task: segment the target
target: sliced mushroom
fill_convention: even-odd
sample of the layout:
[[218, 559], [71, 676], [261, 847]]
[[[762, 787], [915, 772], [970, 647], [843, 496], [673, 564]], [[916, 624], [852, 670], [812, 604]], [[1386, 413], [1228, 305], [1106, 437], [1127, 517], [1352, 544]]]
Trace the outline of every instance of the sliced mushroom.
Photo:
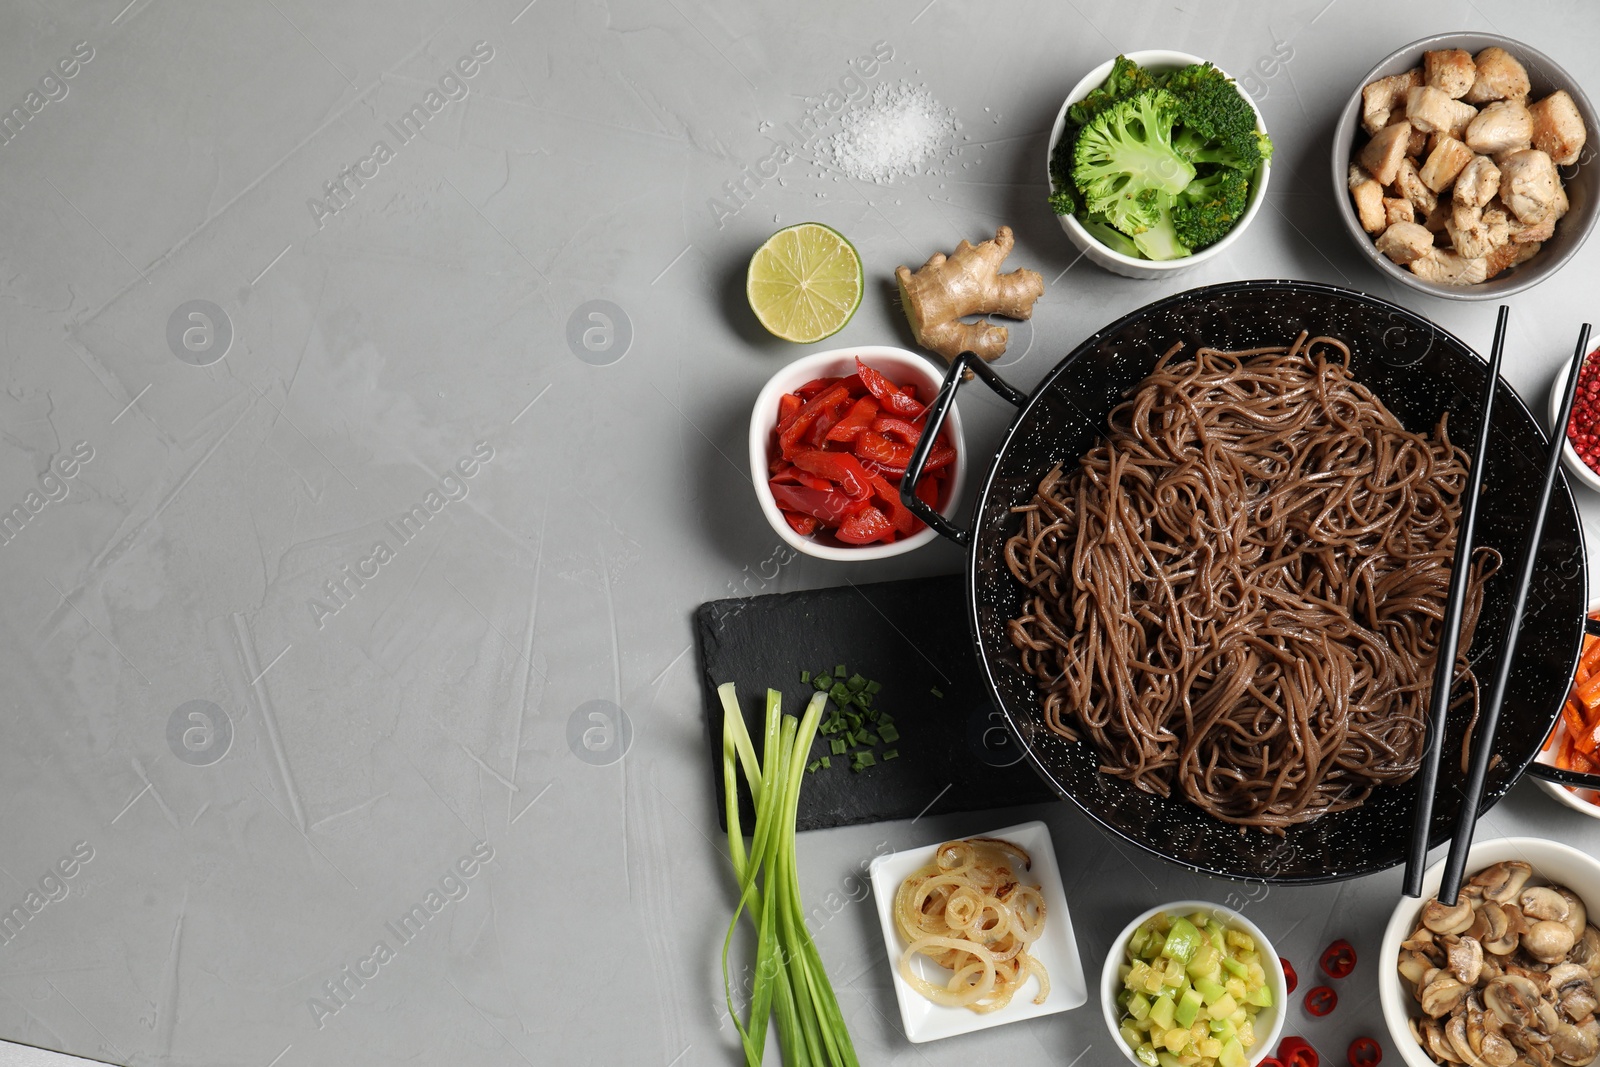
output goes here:
[[1463, 1014], [1456, 1014], [1445, 1024], [1445, 1033], [1451, 1048], [1455, 1051], [1457, 1059], [1469, 1067], [1487, 1067], [1484, 1060], [1472, 1049], [1467, 1032], [1467, 1021]]
[[1461, 1062], [1460, 1056], [1455, 1051], [1445, 1034], [1444, 1029], [1436, 1019], [1422, 1019], [1420, 1023], [1420, 1035], [1419, 1042], [1438, 1063]]
[[1499, 1028], [1498, 1021], [1491, 1013], [1486, 1016], [1485, 1032], [1480, 1056], [1492, 1067], [1511, 1067], [1518, 1058], [1518, 1050]]
[[1563, 922], [1556, 920], [1542, 920], [1532, 924], [1522, 939], [1523, 948], [1538, 961], [1549, 964], [1560, 962], [1574, 946], [1574, 939], [1571, 931]]
[[1600, 978], [1600, 929], [1590, 923], [1568, 956], [1569, 960], [1584, 967], [1592, 978]]
[[1554, 888], [1542, 886], [1526, 888], [1519, 897], [1519, 905], [1525, 916], [1538, 920], [1564, 920], [1568, 910], [1568, 903]]
[[1483, 991], [1484, 1004], [1496, 1017], [1502, 1026], [1514, 1029], [1536, 1029], [1538, 1024], [1537, 1007], [1540, 1001], [1539, 992], [1531, 981], [1520, 975], [1506, 974], [1490, 982]]
[[1435, 1018], [1441, 1018], [1453, 1012], [1465, 1002], [1469, 987], [1447, 973], [1441, 972], [1440, 976], [1436, 977], [1421, 990], [1421, 1008], [1427, 1014]]
[[1434, 967], [1426, 958], [1417, 952], [1408, 950], [1401, 952], [1398, 962], [1399, 973], [1416, 989], [1420, 989], [1424, 983], [1424, 976]]
[[1587, 926], [1587, 917], [1586, 908], [1581, 898], [1565, 887], [1555, 887], [1556, 891], [1566, 903], [1567, 911], [1563, 920], [1573, 933], [1575, 940], [1582, 937]]
[[1510, 923], [1505, 911], [1500, 904], [1486, 900], [1475, 912], [1474, 921], [1467, 934], [1480, 942], [1488, 953], [1507, 955], [1515, 949], [1518, 937], [1510, 933]]
[[1560, 1023], [1550, 1032], [1550, 1048], [1560, 1062], [1578, 1067], [1589, 1064], [1600, 1054], [1600, 1024], [1591, 1018], [1585, 1025], [1576, 1025], [1569, 1023]]
[[1425, 927], [1437, 934], [1462, 934], [1472, 925], [1474, 917], [1473, 909], [1469, 903], [1460, 900], [1453, 906], [1446, 906], [1433, 897], [1424, 907], [1422, 913], [1422, 921]]
[[1516, 899], [1533, 872], [1531, 866], [1524, 861], [1504, 861], [1490, 866], [1472, 877], [1469, 882], [1484, 887], [1484, 899], [1503, 904]]
[[1546, 975], [1551, 994], [1558, 1002], [1561, 1009], [1571, 1021], [1580, 1023], [1592, 1015], [1600, 1004], [1591, 977], [1583, 966], [1575, 963], [1565, 962], [1551, 968]]
[[1447, 956], [1450, 970], [1458, 980], [1470, 988], [1476, 984], [1482, 969], [1484, 954], [1481, 944], [1471, 937], [1461, 937], [1447, 948]]

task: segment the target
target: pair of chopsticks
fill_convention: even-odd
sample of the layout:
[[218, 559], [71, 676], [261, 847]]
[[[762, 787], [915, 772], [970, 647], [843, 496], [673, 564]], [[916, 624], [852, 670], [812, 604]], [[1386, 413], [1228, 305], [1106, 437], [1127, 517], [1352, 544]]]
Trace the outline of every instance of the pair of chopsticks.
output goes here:
[[[1494, 394], [1499, 380], [1509, 308], [1500, 305], [1481, 407], [1481, 419], [1465, 492], [1431, 695], [1429, 733], [1419, 776], [1419, 795], [1414, 814], [1403, 892], [1408, 897], [1421, 897], [1434, 799], [1455, 671], [1455, 662], [1470, 569], [1477, 510], [1483, 481]], [[1591, 325], [1582, 324], [1557, 422], [1553, 430], [1541, 490], [1520, 564], [1514, 598], [1495, 681], [1476, 728], [1469, 773], [1437, 899], [1451, 907], [1457, 901], [1492, 754], [1501, 707], [1515, 654], [1548, 508], [1561, 462], [1577, 384], [1587, 354]]]

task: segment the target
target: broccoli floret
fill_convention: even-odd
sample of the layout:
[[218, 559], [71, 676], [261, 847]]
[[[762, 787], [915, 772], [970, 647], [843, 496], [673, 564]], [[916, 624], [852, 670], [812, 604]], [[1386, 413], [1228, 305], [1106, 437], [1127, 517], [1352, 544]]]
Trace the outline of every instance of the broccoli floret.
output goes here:
[[1111, 105], [1143, 91], [1157, 87], [1155, 77], [1124, 56], [1119, 55], [1114, 62], [1112, 70], [1104, 83], [1068, 109], [1067, 118], [1069, 124], [1078, 127], [1085, 126]]
[[1215, 163], [1249, 173], [1271, 156], [1271, 141], [1258, 131], [1255, 113], [1234, 82], [1208, 62], [1179, 69], [1163, 78], [1164, 88], [1179, 100], [1179, 130], [1174, 139], [1180, 151], [1195, 163]]
[[1179, 194], [1171, 212], [1176, 235], [1185, 246], [1196, 251], [1215, 243], [1227, 234], [1242, 216], [1248, 204], [1250, 192], [1249, 178], [1243, 172], [1223, 167], [1196, 178]]
[[1068, 122], [1052, 152], [1049, 169], [1052, 182], [1052, 189], [1049, 199], [1050, 206], [1057, 215], [1079, 215], [1082, 208], [1082, 197], [1071, 178], [1073, 153], [1080, 129]]
[[1114, 251], [1133, 258], [1139, 258], [1142, 254], [1133, 240], [1112, 226], [1103, 215], [1085, 213], [1079, 217], [1084, 228], [1099, 242]]
[[1178, 114], [1178, 99], [1162, 89], [1149, 89], [1104, 110], [1081, 131], [1075, 148], [1072, 177], [1090, 212], [1103, 214], [1114, 227], [1133, 237], [1159, 224], [1165, 212], [1160, 198], [1165, 193], [1167, 204], [1196, 177], [1194, 166], [1173, 147], [1171, 138]]
[[1133, 237], [1133, 243], [1145, 258], [1153, 260], [1167, 260], [1181, 258], [1191, 255], [1194, 249], [1186, 244], [1177, 232], [1174, 218], [1175, 198], [1169, 194], [1151, 191], [1156, 215], [1155, 222], [1147, 229]]

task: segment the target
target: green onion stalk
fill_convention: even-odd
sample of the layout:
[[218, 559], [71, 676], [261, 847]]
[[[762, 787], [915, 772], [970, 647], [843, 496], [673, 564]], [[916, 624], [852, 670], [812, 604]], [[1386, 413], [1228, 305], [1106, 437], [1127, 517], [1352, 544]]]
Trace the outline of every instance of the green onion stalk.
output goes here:
[[[787, 1067], [857, 1067], [858, 1061], [829, 979], [805, 922], [796, 867], [795, 834], [799, 795], [809, 754], [828, 694], [820, 691], [812, 698], [801, 720], [781, 713], [781, 693], [771, 689], [767, 691], [762, 754], [758, 758], [731, 682], [717, 689], [724, 709], [723, 766], [729, 854], [741, 894], [722, 946], [722, 970], [729, 1013], [739, 1031], [748, 1067], [763, 1063], [769, 1019], [776, 1018], [780, 1051]], [[756, 962], [747, 1018], [741, 1021], [735, 1007], [729, 972], [729, 950], [741, 915], [747, 916], [757, 932]], [[739, 777], [741, 770], [757, 814], [747, 849], [739, 808]]]

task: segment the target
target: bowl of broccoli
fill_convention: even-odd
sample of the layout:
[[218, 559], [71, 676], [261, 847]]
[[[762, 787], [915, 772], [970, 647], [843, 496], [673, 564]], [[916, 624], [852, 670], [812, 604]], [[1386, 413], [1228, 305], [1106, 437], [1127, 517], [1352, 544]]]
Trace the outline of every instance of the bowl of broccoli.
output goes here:
[[1198, 57], [1179, 52], [1153, 50], [1120, 55], [1091, 71], [1069, 94], [1052, 129], [1048, 159], [1050, 203], [1068, 237], [1091, 260], [1107, 270], [1133, 278], [1155, 278], [1189, 268], [1221, 252], [1243, 232], [1260, 208], [1268, 182], [1272, 147], [1258, 109], [1226, 73]]

